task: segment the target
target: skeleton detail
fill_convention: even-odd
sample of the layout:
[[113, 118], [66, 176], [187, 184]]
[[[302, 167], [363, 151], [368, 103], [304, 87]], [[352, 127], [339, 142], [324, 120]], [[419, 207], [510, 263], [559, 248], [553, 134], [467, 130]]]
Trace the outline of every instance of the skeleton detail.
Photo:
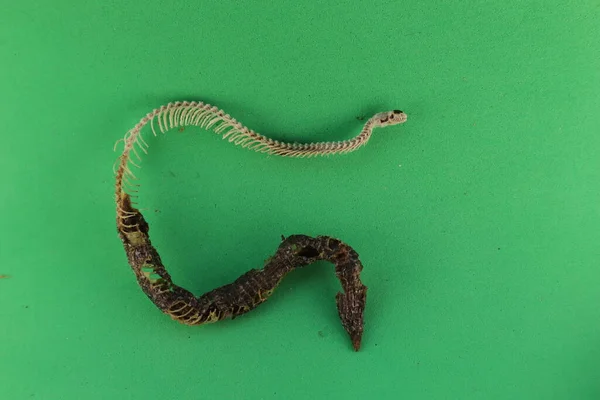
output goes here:
[[183, 101], [168, 104], [154, 110], [145, 116], [119, 142], [125, 143], [122, 153], [117, 161], [115, 191], [117, 215], [117, 229], [131, 266], [142, 289], [159, 309], [184, 324], [197, 325], [239, 316], [255, 308], [269, 297], [286, 274], [297, 268], [322, 260], [333, 263], [344, 292], [337, 294], [336, 301], [342, 325], [350, 336], [355, 350], [360, 348], [363, 329], [363, 315], [366, 299], [366, 288], [360, 281], [361, 263], [356, 252], [348, 245], [337, 239], [325, 236], [313, 238], [303, 235], [294, 235], [283, 239], [277, 251], [261, 270], [253, 269], [240, 276], [235, 282], [213, 290], [198, 297], [173, 283], [149, 237], [149, 226], [131, 199], [137, 191], [136, 177], [130, 166], [138, 167], [141, 160], [140, 151], [147, 154], [148, 144], [143, 137], [142, 130], [148, 123], [156, 137], [156, 125], [162, 134], [172, 129], [193, 126], [212, 130], [232, 143], [258, 152], [288, 157], [308, 157], [353, 152], [368, 142], [374, 128], [390, 126], [403, 123], [407, 120], [406, 114], [398, 110], [377, 113], [367, 121], [359, 134], [352, 139], [335, 142], [291, 143], [274, 140], [249, 129], [223, 111], [209, 104]]

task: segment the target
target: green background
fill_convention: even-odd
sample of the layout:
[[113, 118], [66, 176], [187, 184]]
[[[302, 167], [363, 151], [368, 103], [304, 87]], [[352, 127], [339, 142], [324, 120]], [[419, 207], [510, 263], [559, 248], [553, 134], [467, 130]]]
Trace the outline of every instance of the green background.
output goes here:
[[[2, 142], [0, 146], [0, 274], [10, 276], [0, 281], [0, 385], [4, 399], [190, 399], [195, 398], [293, 399], [318, 398], [505, 399], [600, 399], [600, 281], [598, 234], [600, 223], [600, 3], [596, 1], [338, 1], [325, 5], [307, 1], [261, 2], [256, 1], [148, 2], [4, 1], [0, 18]], [[258, 268], [275, 250], [282, 234], [332, 235], [343, 239], [360, 253], [369, 292], [362, 352], [354, 353], [337, 317], [334, 298], [339, 285], [329, 264], [318, 264], [290, 275], [267, 303], [245, 317], [204, 327], [186, 327], [161, 314], [138, 288], [116, 233], [113, 197], [113, 144], [149, 110], [174, 100], [200, 100], [216, 104], [253, 129], [277, 139], [319, 141], [351, 138], [374, 112], [398, 108], [410, 115], [407, 124], [376, 131], [366, 148], [346, 156], [304, 160], [269, 157], [237, 148], [198, 128], [150, 140], [150, 156], [143, 161], [141, 204], [150, 223], [152, 239], [176, 282], [198, 294], [230, 282], [250, 268]]]

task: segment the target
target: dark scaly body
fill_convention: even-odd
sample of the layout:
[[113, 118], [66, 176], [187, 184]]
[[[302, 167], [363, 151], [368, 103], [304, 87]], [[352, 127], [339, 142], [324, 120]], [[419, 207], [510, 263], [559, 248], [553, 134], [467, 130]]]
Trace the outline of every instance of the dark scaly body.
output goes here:
[[131, 205], [129, 195], [122, 193], [120, 207], [130, 215], [125, 219], [117, 219], [118, 231], [126, 252], [130, 264], [142, 289], [153, 303], [162, 311], [178, 321], [190, 325], [198, 325], [236, 317], [250, 311], [267, 300], [286, 274], [296, 269], [321, 260], [328, 261], [334, 264], [336, 275], [340, 281], [344, 292], [336, 295], [337, 308], [342, 324], [349, 335], [356, 351], [360, 348], [363, 329], [363, 315], [366, 299], [366, 287], [360, 282], [360, 274], [362, 267], [358, 254], [348, 245], [335, 238], [320, 236], [315, 238], [303, 235], [294, 235], [284, 239], [276, 252], [266, 263], [262, 269], [252, 269], [241, 276], [234, 282], [215, 289], [198, 297], [173, 283], [149, 237], [149, 226], [140, 212]]

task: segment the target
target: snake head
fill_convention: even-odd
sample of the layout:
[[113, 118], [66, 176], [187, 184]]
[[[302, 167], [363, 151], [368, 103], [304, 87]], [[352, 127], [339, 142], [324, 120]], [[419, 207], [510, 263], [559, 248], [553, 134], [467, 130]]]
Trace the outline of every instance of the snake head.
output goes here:
[[374, 122], [376, 126], [383, 127], [390, 126], [403, 123], [407, 121], [407, 115], [403, 111], [397, 110], [393, 110], [391, 111], [383, 112], [376, 114], [373, 118]]

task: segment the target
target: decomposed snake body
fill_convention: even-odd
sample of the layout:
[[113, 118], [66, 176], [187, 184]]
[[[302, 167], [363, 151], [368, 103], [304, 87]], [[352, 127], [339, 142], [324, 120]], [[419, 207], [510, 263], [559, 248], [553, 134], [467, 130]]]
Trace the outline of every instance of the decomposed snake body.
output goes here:
[[290, 157], [308, 157], [353, 152], [368, 142], [374, 128], [383, 127], [404, 123], [407, 118], [406, 114], [398, 110], [379, 113], [369, 119], [359, 134], [352, 139], [335, 142], [291, 143], [274, 140], [253, 131], [216, 107], [202, 102], [183, 102], [170, 103], [154, 110], [146, 115], [119, 141], [124, 143], [122, 154], [117, 161], [115, 190], [117, 217], [117, 229], [131, 267], [141, 288], [153, 303], [162, 311], [178, 321], [188, 325], [199, 325], [239, 316], [255, 308], [269, 298], [284, 276], [293, 270], [321, 260], [329, 261], [335, 265], [335, 271], [344, 291], [336, 294], [337, 309], [343, 326], [349, 335], [355, 350], [360, 348], [363, 330], [363, 315], [366, 299], [366, 288], [360, 280], [362, 265], [356, 252], [348, 245], [337, 239], [325, 236], [311, 237], [303, 235], [293, 235], [283, 239], [275, 254], [270, 257], [262, 269], [251, 269], [233, 282], [213, 290], [198, 297], [173, 283], [149, 237], [149, 227], [139, 209], [135, 208], [131, 198], [136, 191], [136, 179], [131, 167], [139, 167], [142, 153], [147, 153], [148, 145], [143, 136], [143, 128], [149, 123], [155, 137], [157, 129], [163, 133], [176, 127], [196, 126], [213, 131], [232, 143], [258, 152]]

